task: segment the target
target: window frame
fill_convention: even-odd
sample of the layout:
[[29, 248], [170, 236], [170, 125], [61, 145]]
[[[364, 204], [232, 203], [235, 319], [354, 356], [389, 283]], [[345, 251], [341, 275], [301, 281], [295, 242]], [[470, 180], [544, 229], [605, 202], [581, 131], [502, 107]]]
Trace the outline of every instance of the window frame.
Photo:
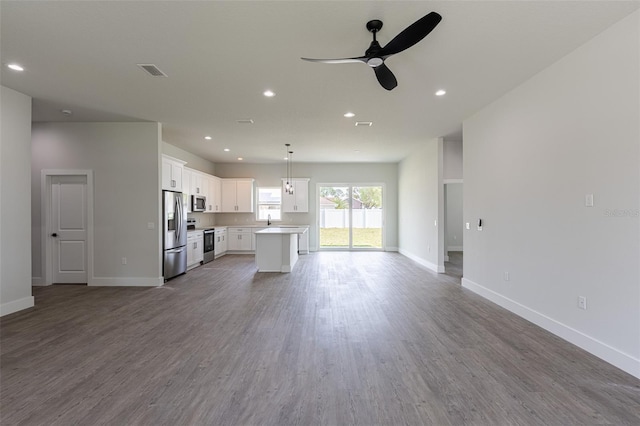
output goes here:
[[[272, 206], [276, 205], [279, 206], [280, 218], [272, 218], [270, 222], [283, 222], [283, 217], [282, 188], [281, 186], [257, 186], [256, 189], [256, 222], [266, 222], [269, 220], [266, 218], [260, 218], [260, 205]], [[279, 191], [280, 195], [280, 199], [279, 203], [272, 203], [260, 202], [260, 190], [275, 190]]]

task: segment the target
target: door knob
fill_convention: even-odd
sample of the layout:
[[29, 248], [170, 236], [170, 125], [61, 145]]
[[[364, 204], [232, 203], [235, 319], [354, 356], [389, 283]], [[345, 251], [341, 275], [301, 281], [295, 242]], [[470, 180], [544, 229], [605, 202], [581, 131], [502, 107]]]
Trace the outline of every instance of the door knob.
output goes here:
[[52, 233], [51, 236], [53, 237], [57, 237], [58, 236], [57, 233]]

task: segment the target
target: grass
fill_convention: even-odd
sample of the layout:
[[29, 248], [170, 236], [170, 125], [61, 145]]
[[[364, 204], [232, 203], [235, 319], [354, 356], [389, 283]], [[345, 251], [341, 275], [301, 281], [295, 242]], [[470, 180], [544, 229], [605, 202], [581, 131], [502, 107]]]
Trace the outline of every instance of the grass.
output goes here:
[[[353, 228], [353, 247], [366, 248], [382, 248], [382, 228]], [[349, 228], [320, 228], [320, 247], [348, 247], [349, 243]]]

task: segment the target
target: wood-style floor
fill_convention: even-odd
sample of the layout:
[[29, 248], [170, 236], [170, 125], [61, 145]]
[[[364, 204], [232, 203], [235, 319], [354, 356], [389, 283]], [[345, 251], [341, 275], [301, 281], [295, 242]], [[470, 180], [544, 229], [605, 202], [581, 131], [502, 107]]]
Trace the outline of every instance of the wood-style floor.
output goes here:
[[159, 288], [93, 288], [81, 286], [54, 286], [34, 289], [37, 307], [1, 319], [1, 425], [12, 425], [375, 425], [543, 425], [640, 424], [640, 381], [462, 288], [457, 275], [439, 275], [424, 269], [397, 253], [325, 252], [302, 256], [292, 274], [256, 273], [252, 256], [229, 255], [193, 270]]

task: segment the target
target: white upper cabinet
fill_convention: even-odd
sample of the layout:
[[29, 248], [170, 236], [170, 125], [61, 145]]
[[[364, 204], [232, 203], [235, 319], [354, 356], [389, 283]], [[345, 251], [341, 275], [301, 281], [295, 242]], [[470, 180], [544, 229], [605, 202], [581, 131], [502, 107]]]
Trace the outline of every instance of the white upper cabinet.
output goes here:
[[[222, 212], [221, 197], [221, 179], [215, 176], [204, 173], [193, 169], [185, 168], [185, 174], [183, 178], [183, 186], [188, 185], [188, 195], [196, 195], [205, 196], [206, 206], [205, 213], [217, 213]], [[183, 192], [187, 192], [186, 188]]]
[[286, 184], [286, 179], [282, 179], [282, 211], [286, 213], [307, 213], [309, 210], [309, 178], [294, 178], [291, 183], [292, 183], [294, 189], [293, 194], [289, 194], [286, 190], [285, 186]]
[[191, 183], [190, 192], [191, 195], [204, 195], [206, 196], [208, 180], [208, 175], [196, 171], [192, 171]]
[[163, 154], [162, 159], [162, 189], [171, 191], [182, 192], [183, 180], [183, 170], [185, 162]]
[[221, 196], [222, 212], [239, 213], [250, 213], [254, 212], [253, 192], [254, 183], [254, 179], [221, 179]]
[[211, 213], [218, 213], [222, 212], [221, 197], [221, 179], [217, 177], [213, 176], [208, 176], [208, 192], [206, 196], [206, 202], [207, 208], [206, 212]]

